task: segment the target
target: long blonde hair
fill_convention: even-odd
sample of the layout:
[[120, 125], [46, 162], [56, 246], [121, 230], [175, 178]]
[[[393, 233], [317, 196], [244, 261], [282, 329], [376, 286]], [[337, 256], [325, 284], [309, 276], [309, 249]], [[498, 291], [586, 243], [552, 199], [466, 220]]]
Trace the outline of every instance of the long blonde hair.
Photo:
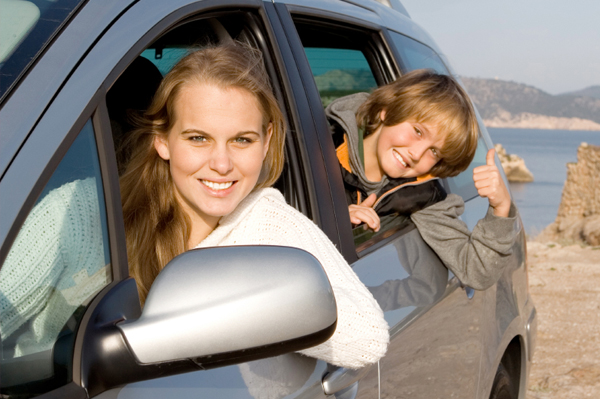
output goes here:
[[229, 43], [221, 46], [207, 48], [191, 53], [178, 62], [162, 81], [147, 111], [136, 123], [137, 127], [129, 136], [124, 147], [130, 149], [126, 168], [120, 180], [130, 276], [136, 279], [140, 299], [143, 304], [152, 283], [160, 271], [172, 258], [185, 251], [191, 231], [191, 222], [176, 199], [168, 162], [160, 158], [154, 147], [155, 136], [166, 136], [174, 123], [174, 103], [182, 88], [189, 84], [212, 84], [222, 88], [235, 87], [245, 89], [257, 98], [263, 117], [263, 134], [267, 134], [267, 125], [272, 124], [272, 135], [260, 176], [255, 189], [272, 185], [280, 176], [284, 162], [284, 148], [285, 124], [282, 113], [272, 91], [260, 51], [238, 43]]

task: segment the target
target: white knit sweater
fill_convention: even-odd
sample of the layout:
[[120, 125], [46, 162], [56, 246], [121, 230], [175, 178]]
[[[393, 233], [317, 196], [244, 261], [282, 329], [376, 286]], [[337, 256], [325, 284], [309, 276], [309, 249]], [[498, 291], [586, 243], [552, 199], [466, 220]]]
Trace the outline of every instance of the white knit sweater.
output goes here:
[[94, 177], [67, 183], [51, 191], [33, 208], [23, 225], [0, 271], [0, 333], [4, 341], [19, 329], [19, 335], [16, 339], [14, 358], [51, 348], [64, 325], [76, 309], [83, 304], [111, 280], [110, 265], [106, 265], [96, 182]]
[[253, 192], [240, 203], [235, 211], [221, 219], [217, 228], [196, 247], [207, 247], [233, 245], [277, 245], [301, 248], [312, 254], [321, 262], [332, 286], [338, 309], [338, 318], [336, 331], [330, 339], [321, 345], [300, 351], [302, 354], [324, 360], [338, 366], [357, 369], [377, 361], [385, 354], [389, 340], [388, 326], [382, 311], [372, 295], [352, 270], [327, 236], [309, 219], [292, 207], [288, 205], [280, 192], [270, 187]]

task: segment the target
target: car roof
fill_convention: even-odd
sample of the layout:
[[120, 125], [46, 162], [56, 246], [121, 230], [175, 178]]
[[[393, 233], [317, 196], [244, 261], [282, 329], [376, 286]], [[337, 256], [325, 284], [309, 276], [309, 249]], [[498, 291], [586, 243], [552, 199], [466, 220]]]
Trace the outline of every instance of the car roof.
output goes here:
[[[71, 0], [76, 5], [44, 38], [39, 49], [34, 53], [7, 90], [0, 104], [0, 118], [3, 122], [0, 138], [0, 177], [4, 174], [13, 158], [26, 138], [22, 133], [31, 131], [53, 95], [59, 90], [61, 85], [95, 41], [104, 33], [107, 27], [137, 0], [117, 0], [106, 4], [106, 0], [90, 0], [78, 2]], [[381, 26], [408, 36], [425, 44], [440, 53], [436, 45], [427, 32], [412, 20], [399, 0], [273, 0], [273, 2], [286, 4], [294, 12], [332, 16], [337, 16], [341, 19], [370, 22], [374, 26]]]

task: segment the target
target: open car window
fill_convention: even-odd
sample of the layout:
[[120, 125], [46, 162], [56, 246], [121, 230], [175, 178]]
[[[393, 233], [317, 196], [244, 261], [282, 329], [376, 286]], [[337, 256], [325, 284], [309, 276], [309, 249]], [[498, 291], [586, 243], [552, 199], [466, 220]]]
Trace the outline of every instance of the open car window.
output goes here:
[[[294, 21], [305, 51], [323, 106], [327, 107], [331, 102], [339, 98], [361, 92], [369, 93], [376, 88], [392, 81], [396, 73], [389, 66], [389, 56], [385, 51], [378, 33], [358, 27], [336, 25], [330, 22], [312, 20], [305, 17], [296, 17]], [[382, 242], [393, 236], [401, 235], [412, 226], [409, 216], [393, 213], [381, 216], [381, 229], [377, 232], [367, 229], [365, 225], [353, 226], [352, 234], [356, 251], [363, 255], [379, 247]], [[329, 119], [334, 146], [338, 148], [343, 145], [345, 132], [335, 121]]]
[[[270, 49], [266, 42], [260, 17], [252, 10], [219, 10], [191, 17], [166, 31], [148, 43], [145, 48], [121, 74], [108, 92], [106, 98], [120, 174], [124, 171], [131, 149], [127, 147], [127, 136], [135, 127], [135, 114], [140, 115], [149, 106], [153, 96], [162, 79], [178, 61], [188, 54], [199, 49], [233, 40], [245, 43], [262, 51], [264, 62], [271, 79], [275, 94], [278, 98], [285, 116], [289, 121], [290, 113], [286, 112], [285, 101]], [[275, 185], [284, 195], [288, 203], [305, 213], [308, 211], [303, 205], [301, 190], [303, 186], [297, 168], [290, 167], [290, 163], [294, 163], [296, 158], [293, 140], [286, 139], [286, 161], [282, 175]], [[293, 124], [288, 122], [288, 126], [293, 130]]]

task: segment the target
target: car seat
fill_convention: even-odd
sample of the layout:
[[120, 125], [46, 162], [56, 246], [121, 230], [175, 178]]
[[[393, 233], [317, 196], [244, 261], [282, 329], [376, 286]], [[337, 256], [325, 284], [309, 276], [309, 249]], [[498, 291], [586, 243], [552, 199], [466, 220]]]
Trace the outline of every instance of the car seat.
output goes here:
[[147, 110], [162, 79], [162, 75], [156, 66], [149, 60], [139, 55], [116, 81], [107, 94], [106, 99], [117, 157], [119, 172], [123, 172], [128, 159], [129, 151], [123, 147], [126, 142], [125, 137], [134, 128], [133, 121], [136, 114], [141, 115]]

